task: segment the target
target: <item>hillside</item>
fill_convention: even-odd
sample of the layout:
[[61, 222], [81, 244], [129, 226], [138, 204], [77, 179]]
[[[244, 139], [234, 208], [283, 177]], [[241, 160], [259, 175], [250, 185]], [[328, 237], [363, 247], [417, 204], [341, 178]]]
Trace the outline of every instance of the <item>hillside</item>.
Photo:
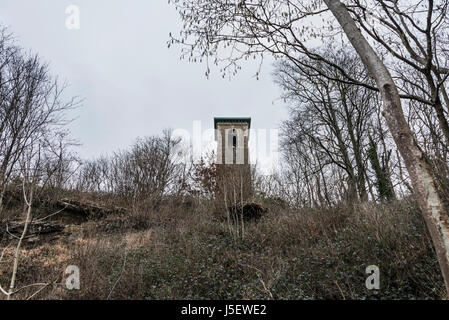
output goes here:
[[[432, 245], [416, 203], [409, 199], [385, 204], [367, 204], [333, 208], [293, 209], [281, 203], [268, 199], [262, 201], [268, 212], [258, 221], [235, 224], [213, 210], [213, 204], [207, 201], [190, 198], [165, 200], [157, 205], [149, 204], [112, 210], [103, 216], [85, 216], [66, 209], [51, 217], [52, 222], [65, 226], [63, 231], [30, 236], [21, 249], [17, 283], [17, 288], [37, 284], [42, 286], [24, 287], [14, 298], [53, 299], [437, 299], [445, 297], [444, 285]], [[11, 235], [3, 232], [2, 243], [3, 258], [0, 267], [0, 283], [8, 283], [14, 251], [12, 247], [4, 247]], [[68, 265], [78, 266], [80, 271], [80, 290], [66, 290], [64, 271]], [[380, 290], [369, 291], [365, 285], [367, 275], [364, 270], [370, 265], [377, 265], [380, 269]], [[104, 200], [96, 202], [98, 207], [108, 208]], [[85, 203], [95, 203], [87, 200], [92, 196], [87, 194], [82, 196]]]

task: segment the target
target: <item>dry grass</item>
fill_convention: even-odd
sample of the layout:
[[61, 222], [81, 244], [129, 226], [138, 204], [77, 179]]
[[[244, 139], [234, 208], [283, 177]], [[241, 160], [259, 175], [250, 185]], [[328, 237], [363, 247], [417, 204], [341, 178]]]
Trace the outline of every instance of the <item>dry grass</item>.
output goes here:
[[[38, 282], [56, 281], [60, 284], [49, 286], [32, 298], [41, 299], [427, 299], [438, 299], [445, 296], [444, 287], [437, 261], [418, 208], [413, 201], [403, 200], [389, 205], [367, 204], [350, 207], [322, 208], [294, 210], [274, 205], [261, 221], [245, 225], [243, 236], [231, 235], [227, 224], [216, 218], [210, 203], [198, 203], [188, 206], [167, 204], [158, 207], [141, 205], [134, 207], [126, 218], [109, 217], [104, 221], [86, 224], [73, 236], [50, 243], [23, 248], [19, 271], [18, 287]], [[63, 288], [63, 273], [67, 265], [78, 265], [81, 271], [81, 290], [69, 291]], [[368, 291], [365, 286], [365, 267], [373, 264], [379, 266], [381, 274], [381, 289], [377, 292]], [[8, 266], [13, 254], [8, 250], [0, 267], [0, 281], [4, 286], [8, 280]], [[18, 293], [14, 298], [27, 298], [37, 289], [29, 288]]]

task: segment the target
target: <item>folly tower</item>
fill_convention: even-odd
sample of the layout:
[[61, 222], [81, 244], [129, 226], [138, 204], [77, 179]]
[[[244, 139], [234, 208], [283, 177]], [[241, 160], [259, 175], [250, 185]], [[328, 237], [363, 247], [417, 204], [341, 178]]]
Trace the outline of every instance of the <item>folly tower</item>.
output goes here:
[[252, 195], [252, 185], [248, 146], [249, 138], [249, 131], [251, 124], [251, 118], [222, 117], [214, 118], [215, 138], [217, 145], [217, 157], [216, 161], [218, 174], [217, 181], [220, 196], [229, 204], [234, 204], [246, 201]]
[[216, 163], [220, 165], [249, 165], [249, 153], [248, 149], [249, 133], [251, 122], [251, 118], [231, 118], [214, 118], [215, 135], [215, 139], [217, 142], [217, 156]]

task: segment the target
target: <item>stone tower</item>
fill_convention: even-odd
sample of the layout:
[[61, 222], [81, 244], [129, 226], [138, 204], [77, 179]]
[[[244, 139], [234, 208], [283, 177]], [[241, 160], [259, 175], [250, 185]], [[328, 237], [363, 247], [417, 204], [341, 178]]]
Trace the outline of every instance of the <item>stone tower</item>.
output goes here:
[[216, 162], [218, 175], [217, 180], [219, 196], [229, 205], [241, 203], [247, 201], [252, 194], [252, 185], [248, 146], [249, 138], [249, 131], [251, 124], [251, 118], [219, 117], [221, 118], [214, 118], [215, 136], [217, 143], [217, 157]]

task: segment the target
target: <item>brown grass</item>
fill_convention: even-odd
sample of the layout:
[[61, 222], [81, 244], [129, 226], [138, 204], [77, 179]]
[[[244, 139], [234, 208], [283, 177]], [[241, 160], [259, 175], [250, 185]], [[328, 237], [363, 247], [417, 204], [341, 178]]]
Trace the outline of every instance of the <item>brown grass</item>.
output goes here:
[[[35, 295], [34, 299], [335, 299], [438, 299], [445, 296], [444, 287], [436, 258], [417, 205], [410, 199], [387, 204], [366, 204], [350, 207], [322, 208], [295, 210], [272, 205], [267, 215], [258, 222], [246, 223], [243, 236], [231, 235], [226, 221], [218, 220], [209, 202], [200, 202], [188, 207], [167, 203], [157, 207], [142, 204], [134, 206], [126, 217], [109, 217], [103, 221], [91, 222], [82, 226], [73, 236], [63, 238], [55, 242], [29, 246], [23, 249], [19, 269], [18, 287], [40, 282], [57, 282]], [[64, 287], [64, 271], [67, 265], [77, 265], [81, 271], [81, 290], [68, 291]], [[381, 269], [381, 288], [376, 293], [365, 288], [365, 267], [375, 264]], [[0, 281], [3, 286], [7, 285], [12, 250], [8, 249], [0, 266]], [[23, 299], [34, 293], [37, 288], [28, 288], [18, 293], [15, 298]]]

